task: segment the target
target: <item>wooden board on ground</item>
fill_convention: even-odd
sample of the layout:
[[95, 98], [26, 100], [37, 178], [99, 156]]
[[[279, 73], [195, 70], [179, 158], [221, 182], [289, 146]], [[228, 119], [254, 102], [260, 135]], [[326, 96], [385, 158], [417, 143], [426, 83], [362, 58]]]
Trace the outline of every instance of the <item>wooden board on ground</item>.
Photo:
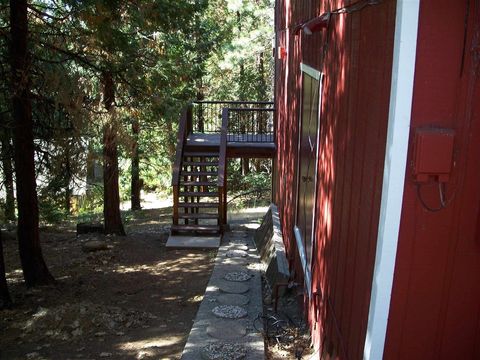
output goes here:
[[174, 235], [170, 235], [168, 239], [166, 244], [166, 248], [171, 248], [178, 249], [182, 248], [195, 249], [217, 249], [220, 245], [221, 240], [221, 236], [188, 236]]
[[[255, 232], [254, 240], [262, 262], [265, 267], [266, 278], [272, 288], [278, 284], [284, 284], [288, 282], [290, 275], [281, 230], [278, 212], [276, 205], [271, 204], [268, 211], [264, 217], [260, 226]], [[284, 288], [280, 288], [280, 293], [283, 293]]]

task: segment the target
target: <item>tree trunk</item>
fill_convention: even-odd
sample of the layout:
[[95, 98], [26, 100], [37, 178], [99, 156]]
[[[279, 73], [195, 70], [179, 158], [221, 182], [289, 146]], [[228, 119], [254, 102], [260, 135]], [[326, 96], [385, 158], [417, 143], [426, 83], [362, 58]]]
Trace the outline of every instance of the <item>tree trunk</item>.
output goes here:
[[6, 220], [11, 221], [16, 221], [15, 210], [14, 192], [13, 179], [13, 168], [12, 163], [13, 151], [13, 147], [11, 143], [11, 136], [10, 129], [4, 128], [2, 132], [2, 153], [1, 153], [4, 178], [5, 190], [6, 194], [5, 209], [4, 208]]
[[104, 88], [103, 95], [104, 108], [109, 112], [107, 122], [104, 126], [103, 131], [103, 161], [104, 201], [104, 226], [106, 234], [110, 234], [125, 235], [120, 212], [119, 178], [118, 159], [117, 130], [115, 125], [114, 110], [113, 106], [115, 99], [115, 89], [112, 75], [109, 73], [103, 73], [103, 84]]
[[175, 158], [176, 146], [176, 137], [174, 133], [173, 132], [172, 122], [168, 121], [166, 124], [167, 128], [167, 131], [169, 135], [168, 138], [168, 144], [167, 144], [169, 151], [170, 158], [171, 160], [170, 162], [172, 165]]
[[23, 272], [27, 286], [33, 286], [53, 283], [54, 280], [45, 263], [42, 254], [39, 236], [39, 220], [34, 160], [33, 124], [30, 94], [29, 65], [27, 46], [28, 29], [27, 0], [10, 0], [11, 48], [12, 92], [14, 129], [14, 142], [18, 219], [17, 234], [19, 245], [19, 250]]
[[[245, 69], [244, 64], [242, 59], [239, 68], [239, 101], [247, 101], [248, 93], [246, 89]], [[249, 165], [249, 158], [241, 158], [241, 173], [243, 177], [250, 172]], [[242, 18], [241, 13], [237, 10], [237, 24], [238, 30], [241, 35], [242, 32]], [[242, 120], [240, 127], [240, 132], [245, 135], [248, 131], [246, 124]]]
[[65, 206], [65, 211], [67, 215], [71, 215], [71, 203], [72, 193], [73, 193], [71, 185], [72, 179], [72, 175], [70, 155], [70, 145], [68, 141], [67, 140], [65, 151]]
[[133, 141], [132, 148], [131, 171], [131, 210], [141, 210], [141, 200], [140, 196], [141, 192], [141, 186], [139, 166], [139, 157], [138, 140], [140, 128], [139, 124], [137, 119], [134, 119], [132, 123]]
[[0, 235], [0, 310], [1, 310], [10, 306], [12, 304], [6, 280], [5, 271], [4, 259], [3, 250], [3, 246], [1, 236], [1, 232]]
[[241, 169], [242, 175], [243, 176], [244, 176], [250, 173], [250, 163], [249, 158], [241, 158], [241, 165], [242, 171]]
[[259, 159], [255, 159], [254, 163], [255, 165], [255, 171], [257, 174], [261, 172], [261, 160]]
[[265, 78], [264, 54], [264, 53], [265, 52], [261, 52], [259, 55], [258, 66], [257, 74], [258, 78], [258, 85], [257, 89], [258, 93], [258, 97], [257, 99], [261, 101], [267, 101], [267, 83], [268, 79]]

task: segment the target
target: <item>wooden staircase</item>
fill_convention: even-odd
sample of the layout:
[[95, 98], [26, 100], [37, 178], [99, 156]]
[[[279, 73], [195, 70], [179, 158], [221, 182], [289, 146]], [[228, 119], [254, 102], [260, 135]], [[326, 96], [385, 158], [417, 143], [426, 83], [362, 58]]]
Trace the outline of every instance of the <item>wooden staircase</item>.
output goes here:
[[[188, 105], [181, 115], [178, 132], [175, 158], [172, 177], [173, 197], [173, 223], [171, 227], [171, 234], [183, 238], [189, 238], [202, 235], [212, 235], [221, 234], [227, 227], [227, 194], [226, 173], [227, 142], [229, 138], [229, 157], [273, 157], [275, 152], [273, 120], [269, 124], [267, 120], [274, 115], [273, 102], [215, 101], [199, 101]], [[229, 121], [231, 126], [229, 131]]]
[[191, 129], [191, 106], [184, 111], [180, 120], [176, 151], [176, 157], [173, 169], [172, 183], [173, 189], [173, 223], [171, 227], [171, 234], [194, 235], [192, 236], [203, 235], [221, 234], [226, 224], [226, 185], [225, 181], [227, 133], [227, 118], [223, 119], [222, 124], [220, 145], [202, 149], [187, 146], [187, 136]]
[[219, 155], [219, 151], [205, 152], [187, 152], [183, 152], [180, 174], [179, 189], [174, 195], [176, 199], [178, 217], [179, 221], [171, 227], [172, 234], [184, 233], [205, 234], [212, 234], [220, 233], [221, 229], [221, 211], [218, 186]]

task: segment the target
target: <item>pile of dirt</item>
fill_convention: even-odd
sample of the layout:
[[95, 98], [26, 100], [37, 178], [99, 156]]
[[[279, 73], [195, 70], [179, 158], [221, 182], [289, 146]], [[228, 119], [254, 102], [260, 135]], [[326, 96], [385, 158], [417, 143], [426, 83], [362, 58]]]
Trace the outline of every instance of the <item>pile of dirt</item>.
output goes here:
[[264, 315], [263, 317], [265, 333], [266, 357], [267, 360], [304, 359], [309, 359], [314, 352], [311, 343], [311, 338], [310, 333], [299, 304], [303, 295], [297, 293], [297, 288], [288, 289], [284, 295], [278, 299], [277, 311], [275, 311], [274, 304], [275, 299], [272, 299], [272, 293], [267, 281], [263, 278]]

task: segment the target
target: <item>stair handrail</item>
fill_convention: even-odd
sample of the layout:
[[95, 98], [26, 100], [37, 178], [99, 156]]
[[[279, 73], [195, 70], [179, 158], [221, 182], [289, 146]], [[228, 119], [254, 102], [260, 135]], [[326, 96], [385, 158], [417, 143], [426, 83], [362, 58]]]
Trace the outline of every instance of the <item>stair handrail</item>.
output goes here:
[[179, 220], [179, 213], [178, 209], [179, 203], [180, 173], [182, 162], [184, 146], [192, 123], [192, 104], [190, 103], [182, 112], [179, 122], [179, 126], [177, 135], [177, 139], [175, 159], [173, 166], [172, 173], [173, 201], [173, 224], [178, 226]]
[[179, 126], [177, 135], [177, 139], [175, 159], [173, 166], [172, 173], [172, 186], [178, 186], [180, 181], [180, 175], [181, 165], [183, 154], [184, 145], [186, 141], [188, 134], [188, 128], [192, 121], [192, 113], [191, 109], [193, 104], [189, 104], [182, 112], [179, 122]]

